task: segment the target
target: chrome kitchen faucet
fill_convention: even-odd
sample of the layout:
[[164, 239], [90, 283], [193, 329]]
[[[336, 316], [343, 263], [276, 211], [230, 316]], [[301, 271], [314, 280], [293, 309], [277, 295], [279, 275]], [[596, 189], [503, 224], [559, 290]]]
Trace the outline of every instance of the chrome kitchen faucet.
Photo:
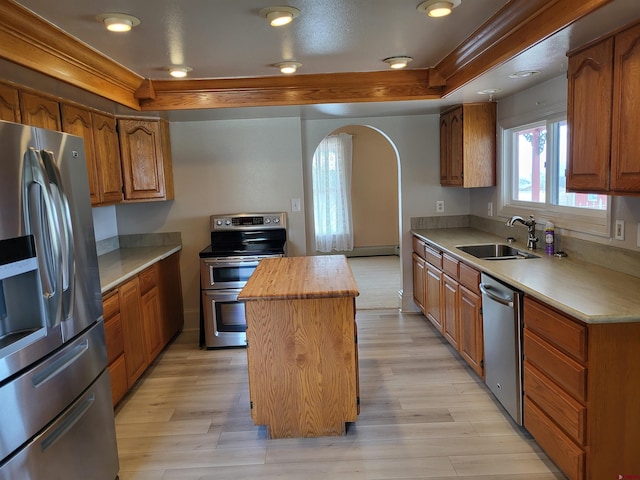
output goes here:
[[521, 223], [527, 227], [528, 229], [527, 248], [532, 250], [536, 248], [536, 244], [539, 239], [535, 235], [535, 227], [536, 223], [534, 219], [533, 215], [530, 215], [528, 220], [526, 220], [520, 216], [514, 216], [509, 219], [506, 223], [507, 226], [512, 227], [517, 222]]

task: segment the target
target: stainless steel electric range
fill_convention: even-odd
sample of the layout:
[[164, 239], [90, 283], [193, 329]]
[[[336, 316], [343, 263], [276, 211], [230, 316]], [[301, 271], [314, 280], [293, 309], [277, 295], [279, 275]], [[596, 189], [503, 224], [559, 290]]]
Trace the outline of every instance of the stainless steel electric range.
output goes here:
[[286, 243], [286, 213], [245, 213], [210, 216], [211, 244], [200, 252], [201, 313], [200, 318], [200, 346], [208, 348], [235, 347], [246, 346], [246, 322], [243, 302], [237, 302], [237, 296], [260, 261], [265, 258], [285, 256]]

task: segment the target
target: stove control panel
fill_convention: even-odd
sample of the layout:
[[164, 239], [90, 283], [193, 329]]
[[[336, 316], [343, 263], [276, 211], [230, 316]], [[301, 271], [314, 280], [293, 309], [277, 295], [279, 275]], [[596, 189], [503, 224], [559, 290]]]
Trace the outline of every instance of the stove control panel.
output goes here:
[[278, 213], [247, 213], [219, 215], [212, 215], [210, 218], [211, 231], [218, 230], [258, 230], [278, 228], [286, 228], [286, 212]]

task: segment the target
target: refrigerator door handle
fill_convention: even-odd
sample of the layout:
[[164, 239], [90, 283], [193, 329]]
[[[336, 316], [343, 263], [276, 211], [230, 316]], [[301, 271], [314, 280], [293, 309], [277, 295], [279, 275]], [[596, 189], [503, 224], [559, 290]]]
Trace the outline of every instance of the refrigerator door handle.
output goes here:
[[86, 398], [78, 405], [73, 409], [57, 428], [43, 439], [40, 445], [43, 452], [52, 446], [74, 427], [75, 424], [78, 423], [96, 401], [95, 393], [92, 392], [91, 395]]
[[89, 342], [85, 339], [84, 341], [75, 346], [74, 348], [56, 360], [49, 366], [33, 377], [32, 384], [34, 388], [38, 388], [58, 375], [63, 372], [70, 366], [74, 364], [89, 348]]
[[58, 216], [57, 211], [51, 201], [51, 195], [49, 189], [49, 184], [39, 152], [30, 147], [24, 155], [23, 184], [24, 223], [26, 233], [34, 236], [39, 269], [44, 296], [46, 300], [47, 310], [49, 316], [48, 324], [51, 328], [61, 322], [61, 300], [60, 289], [62, 280], [60, 243], [57, 233]]
[[61, 242], [62, 272], [62, 293], [63, 311], [64, 319], [70, 318], [73, 314], [74, 297], [75, 293], [75, 272], [74, 249], [74, 237], [72, 225], [70, 204], [67, 196], [64, 190], [60, 173], [55, 160], [54, 154], [47, 150], [42, 150], [41, 155], [48, 177], [52, 202], [57, 207], [58, 219], [60, 224], [58, 230]]

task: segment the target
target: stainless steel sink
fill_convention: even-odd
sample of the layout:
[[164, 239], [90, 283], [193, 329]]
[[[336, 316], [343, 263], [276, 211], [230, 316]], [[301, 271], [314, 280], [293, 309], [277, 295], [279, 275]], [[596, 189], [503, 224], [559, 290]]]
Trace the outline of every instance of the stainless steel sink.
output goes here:
[[536, 258], [540, 257], [525, 250], [522, 250], [506, 244], [478, 244], [476, 245], [465, 245], [457, 246], [456, 248], [479, 259], [492, 260], [525, 259]]

